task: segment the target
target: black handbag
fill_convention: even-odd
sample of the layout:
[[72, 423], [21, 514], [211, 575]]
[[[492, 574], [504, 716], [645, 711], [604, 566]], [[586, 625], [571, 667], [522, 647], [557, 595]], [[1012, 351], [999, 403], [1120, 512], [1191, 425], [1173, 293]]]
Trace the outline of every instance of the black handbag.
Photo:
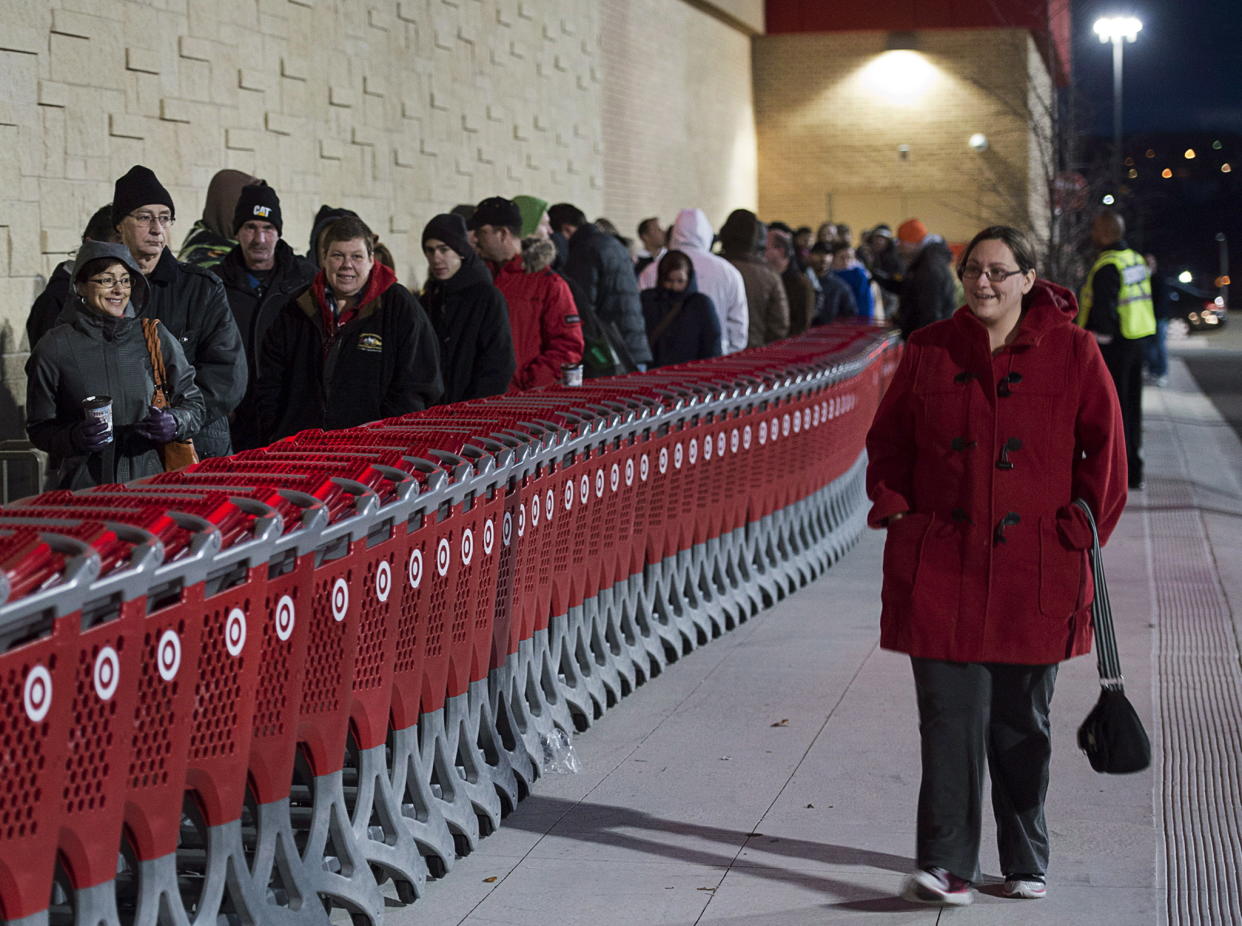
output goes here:
[[1092, 614], [1096, 640], [1097, 662], [1101, 688], [1099, 699], [1078, 730], [1078, 745], [1086, 754], [1093, 769], [1099, 773], [1122, 774], [1145, 770], [1151, 763], [1150, 742], [1141, 720], [1125, 695], [1108, 593], [1102, 563], [1098, 532], [1090, 509], [1086, 502], [1080, 499], [1073, 503], [1083, 510], [1092, 531], [1092, 548], [1090, 553], [1095, 589]]

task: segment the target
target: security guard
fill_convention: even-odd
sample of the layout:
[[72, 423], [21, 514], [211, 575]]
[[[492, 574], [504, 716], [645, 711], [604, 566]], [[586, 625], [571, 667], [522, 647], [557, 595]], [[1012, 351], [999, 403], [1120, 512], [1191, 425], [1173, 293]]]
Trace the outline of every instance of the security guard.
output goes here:
[[1080, 294], [1080, 311], [1076, 322], [1094, 334], [1115, 385], [1121, 407], [1127, 452], [1129, 489], [1143, 488], [1142, 433], [1142, 381], [1143, 339], [1154, 335], [1156, 329], [1149, 271], [1142, 255], [1128, 247], [1124, 240], [1125, 227], [1123, 218], [1115, 211], [1105, 210], [1096, 215], [1091, 228], [1092, 241], [1100, 253]]

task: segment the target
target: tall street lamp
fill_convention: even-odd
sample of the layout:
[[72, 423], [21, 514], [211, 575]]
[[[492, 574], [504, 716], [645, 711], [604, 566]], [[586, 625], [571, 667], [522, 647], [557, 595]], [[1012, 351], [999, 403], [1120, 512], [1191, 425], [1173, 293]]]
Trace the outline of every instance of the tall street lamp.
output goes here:
[[1109, 16], [1096, 19], [1093, 29], [1102, 43], [1112, 43], [1113, 53], [1113, 131], [1114, 138], [1113, 177], [1114, 192], [1120, 192], [1122, 169], [1122, 86], [1123, 42], [1134, 43], [1142, 26], [1141, 21], [1134, 16]]

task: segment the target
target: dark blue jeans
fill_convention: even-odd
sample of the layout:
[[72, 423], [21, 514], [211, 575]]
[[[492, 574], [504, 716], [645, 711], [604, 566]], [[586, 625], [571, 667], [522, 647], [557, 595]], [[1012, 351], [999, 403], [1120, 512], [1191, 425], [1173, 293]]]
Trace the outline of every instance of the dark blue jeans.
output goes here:
[[1168, 319], [1158, 319], [1156, 333], [1145, 342], [1145, 359], [1148, 375], [1157, 378], [1166, 376], [1168, 371], [1167, 332], [1169, 323]]

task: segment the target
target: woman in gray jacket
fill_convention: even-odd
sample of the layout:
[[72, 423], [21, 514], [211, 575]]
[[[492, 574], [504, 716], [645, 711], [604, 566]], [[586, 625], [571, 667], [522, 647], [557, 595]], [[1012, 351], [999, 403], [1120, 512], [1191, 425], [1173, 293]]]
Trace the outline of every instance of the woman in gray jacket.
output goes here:
[[[27, 363], [26, 429], [31, 441], [61, 463], [54, 483], [61, 488], [81, 488], [112, 482], [126, 482], [164, 471], [158, 447], [170, 441], [186, 439], [201, 428], [205, 411], [202, 396], [194, 381], [195, 370], [187, 361], [177, 340], [161, 325], [158, 330], [167, 379], [164, 385], [169, 407], [161, 410], [152, 405], [156, 384], [139, 312], [149, 296], [147, 281], [125, 246], [117, 244], [89, 241], [79, 251], [72, 270], [73, 292], [55, 326], [36, 344]], [[84, 414], [83, 400], [91, 396], [110, 396], [112, 405], [112, 426]]]

